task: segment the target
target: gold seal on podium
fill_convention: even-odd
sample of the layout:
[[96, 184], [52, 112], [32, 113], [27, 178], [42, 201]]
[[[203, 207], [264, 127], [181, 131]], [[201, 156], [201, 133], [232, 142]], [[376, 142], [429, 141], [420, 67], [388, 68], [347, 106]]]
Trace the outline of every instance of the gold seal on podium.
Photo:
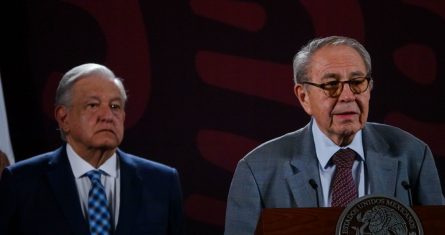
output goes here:
[[394, 198], [385, 196], [379, 196], [370, 195], [358, 198], [350, 203], [343, 211], [337, 223], [336, 230], [336, 235], [375, 235], [385, 234], [404, 235], [423, 235], [423, 230], [419, 219], [413, 210]]

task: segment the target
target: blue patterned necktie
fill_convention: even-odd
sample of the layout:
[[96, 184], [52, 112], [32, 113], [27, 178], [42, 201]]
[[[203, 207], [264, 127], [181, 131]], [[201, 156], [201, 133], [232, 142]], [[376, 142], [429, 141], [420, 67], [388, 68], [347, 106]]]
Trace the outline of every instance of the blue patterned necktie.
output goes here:
[[336, 165], [336, 169], [331, 187], [332, 191], [332, 207], [345, 207], [353, 200], [358, 196], [357, 188], [352, 175], [352, 166], [355, 160], [356, 156], [355, 152], [352, 149], [349, 148], [345, 149], [341, 149], [335, 153], [332, 159], [333, 163]]
[[91, 188], [89, 192], [88, 199], [88, 218], [90, 227], [90, 231], [91, 235], [111, 235], [111, 217], [105, 192], [104, 188], [101, 182], [101, 176], [102, 172], [99, 170], [92, 170], [86, 173], [91, 182]]

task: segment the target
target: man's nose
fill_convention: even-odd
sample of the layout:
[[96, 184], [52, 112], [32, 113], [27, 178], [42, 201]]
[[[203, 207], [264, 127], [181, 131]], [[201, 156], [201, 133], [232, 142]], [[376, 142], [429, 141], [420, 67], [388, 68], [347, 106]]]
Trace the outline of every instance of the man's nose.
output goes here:
[[340, 94], [339, 99], [344, 100], [351, 100], [355, 99], [355, 95], [352, 91], [350, 85], [347, 83], [343, 83], [342, 86], [342, 90]]
[[113, 113], [111, 107], [108, 105], [102, 105], [100, 108], [99, 117], [100, 119], [107, 120], [111, 120], [113, 116]]

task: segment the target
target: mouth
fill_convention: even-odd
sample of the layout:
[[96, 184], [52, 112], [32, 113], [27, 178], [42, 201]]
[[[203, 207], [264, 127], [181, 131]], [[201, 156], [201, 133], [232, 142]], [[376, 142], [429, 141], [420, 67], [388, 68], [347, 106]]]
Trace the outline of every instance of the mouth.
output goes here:
[[114, 134], [115, 133], [114, 130], [110, 129], [100, 129], [102, 130], [98, 130], [97, 133], [101, 133], [106, 132]]
[[348, 120], [352, 119], [360, 114], [356, 112], [342, 112], [340, 113], [334, 113], [333, 116], [342, 120]]

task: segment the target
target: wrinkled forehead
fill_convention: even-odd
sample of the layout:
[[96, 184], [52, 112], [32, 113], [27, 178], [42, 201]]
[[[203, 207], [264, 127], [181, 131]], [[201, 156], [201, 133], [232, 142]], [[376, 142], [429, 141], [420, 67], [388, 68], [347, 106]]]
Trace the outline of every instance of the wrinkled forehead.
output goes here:
[[118, 92], [119, 90], [118, 82], [115, 78], [111, 78], [100, 74], [90, 74], [92, 75], [87, 75], [79, 78], [73, 85], [73, 90], [94, 91], [98, 91], [106, 93], [107, 92], [114, 91]]
[[120, 79], [113, 76], [109, 76], [108, 74], [96, 73], [91, 73], [93, 74], [88, 74], [80, 77], [75, 81], [73, 85], [73, 89], [81, 90], [98, 93], [112, 93], [117, 94], [117, 96], [125, 102], [127, 97], [126, 98], [126, 93], [122, 83]]
[[311, 79], [323, 77], [339, 77], [362, 76], [366, 75], [366, 67], [364, 61], [359, 53], [355, 49], [348, 46], [340, 45], [333, 46], [331, 45], [319, 49], [318, 51], [314, 53], [310, 60], [308, 68], [308, 74]]

